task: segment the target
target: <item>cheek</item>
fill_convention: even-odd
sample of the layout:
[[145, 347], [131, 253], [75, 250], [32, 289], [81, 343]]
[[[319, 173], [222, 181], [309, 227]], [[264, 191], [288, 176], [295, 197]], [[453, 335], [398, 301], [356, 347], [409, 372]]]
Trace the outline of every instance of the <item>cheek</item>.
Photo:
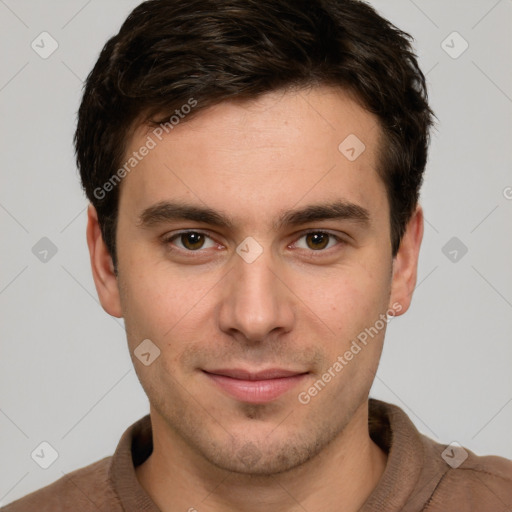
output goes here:
[[381, 313], [386, 311], [389, 297], [390, 285], [388, 277], [389, 271], [382, 265], [354, 264], [332, 269], [328, 272], [323, 270], [294, 277], [294, 290], [303, 300], [306, 309], [313, 311], [337, 339], [339, 343], [351, 336], [357, 335], [360, 330], [374, 323]]
[[122, 305], [129, 338], [134, 344], [139, 339], [151, 338], [166, 353], [178, 352], [180, 340], [186, 340], [189, 334], [193, 334], [208, 316], [208, 308], [211, 308], [211, 300], [215, 293], [215, 286], [220, 285], [219, 276], [206, 272], [201, 275], [193, 275], [189, 272], [178, 272], [161, 263], [151, 265], [140, 262], [119, 272], [123, 283], [120, 289]]

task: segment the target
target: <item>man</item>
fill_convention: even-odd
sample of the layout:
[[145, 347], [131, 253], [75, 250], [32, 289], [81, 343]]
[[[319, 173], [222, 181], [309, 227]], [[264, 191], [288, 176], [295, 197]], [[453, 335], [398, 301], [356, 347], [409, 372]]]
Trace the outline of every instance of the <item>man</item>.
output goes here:
[[132, 361], [150, 403], [150, 414], [126, 430], [114, 455], [79, 470], [5, 508], [6, 512], [25, 511], [326, 511], [495, 511], [512, 509], [512, 462], [500, 457], [480, 457], [462, 448], [441, 446], [419, 433], [401, 408], [368, 398], [380, 357], [388, 321], [408, 310], [413, 295], [424, 220], [418, 201], [433, 115], [428, 105], [424, 79], [406, 36], [362, 2], [349, 0], [151, 0], [136, 8], [104, 49], [87, 81], [75, 136], [78, 166], [89, 201], [87, 236], [93, 274], [101, 304], [108, 314], [124, 318]]

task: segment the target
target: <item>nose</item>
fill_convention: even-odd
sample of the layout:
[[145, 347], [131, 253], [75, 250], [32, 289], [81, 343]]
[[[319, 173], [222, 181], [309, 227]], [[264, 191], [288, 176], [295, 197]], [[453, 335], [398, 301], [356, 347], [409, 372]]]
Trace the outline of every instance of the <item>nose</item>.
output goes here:
[[232, 271], [228, 273], [225, 281], [219, 309], [219, 323], [220, 329], [241, 341], [254, 343], [264, 341], [270, 336], [276, 336], [280, 333], [285, 333], [292, 330], [295, 319], [296, 302], [283, 271], [283, 267], [275, 263], [269, 251], [264, 251], [252, 264], [235, 254]]

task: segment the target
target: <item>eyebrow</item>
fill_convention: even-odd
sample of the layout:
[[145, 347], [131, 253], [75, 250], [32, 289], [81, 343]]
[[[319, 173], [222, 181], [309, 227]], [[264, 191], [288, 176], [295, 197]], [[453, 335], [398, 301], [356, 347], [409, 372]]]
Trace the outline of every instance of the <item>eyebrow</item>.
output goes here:
[[[138, 225], [144, 228], [149, 228], [167, 222], [177, 220], [186, 220], [195, 221], [226, 229], [233, 229], [235, 224], [225, 213], [206, 207], [198, 206], [180, 202], [162, 201], [143, 210], [139, 217]], [[368, 210], [360, 205], [342, 200], [338, 200], [333, 202], [309, 205], [303, 208], [284, 211], [273, 224], [273, 229], [278, 230], [285, 226], [295, 226], [325, 220], [348, 220], [366, 226], [370, 225], [370, 214]]]

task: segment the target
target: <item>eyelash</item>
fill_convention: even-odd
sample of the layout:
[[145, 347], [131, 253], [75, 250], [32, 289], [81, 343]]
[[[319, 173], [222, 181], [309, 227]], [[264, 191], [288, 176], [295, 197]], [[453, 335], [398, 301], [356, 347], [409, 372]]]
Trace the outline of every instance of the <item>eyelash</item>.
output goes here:
[[[199, 230], [184, 230], [165, 237], [162, 242], [167, 246], [171, 246], [174, 240], [185, 234], [192, 233], [202, 235], [213, 240], [211, 236], [206, 232]], [[303, 233], [298, 237], [297, 241], [305, 237], [310, 234], [318, 234], [327, 235], [330, 239], [334, 239], [339, 243], [336, 245], [342, 245], [347, 243], [342, 238], [327, 231], [316, 229], [318, 230], [309, 230]], [[191, 254], [204, 252], [205, 249], [192, 250], [180, 248], [172, 247], [171, 251], [180, 251]], [[334, 248], [332, 247], [325, 249], [320, 249], [316, 250], [310, 249], [302, 249], [306, 250], [312, 254], [325, 253]]]

